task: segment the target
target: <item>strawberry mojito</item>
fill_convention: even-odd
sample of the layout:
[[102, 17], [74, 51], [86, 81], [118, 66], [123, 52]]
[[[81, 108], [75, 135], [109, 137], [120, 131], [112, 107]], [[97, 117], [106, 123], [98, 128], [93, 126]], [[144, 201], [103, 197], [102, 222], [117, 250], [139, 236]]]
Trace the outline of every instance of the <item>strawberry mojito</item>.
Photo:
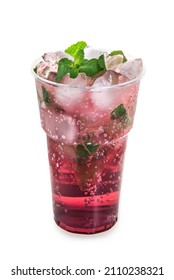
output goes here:
[[142, 59], [138, 58], [129, 60], [121, 50], [109, 52], [88, 47], [85, 42], [81, 41], [62, 51], [46, 53], [34, 64], [33, 73], [35, 79], [42, 127], [47, 134], [48, 152], [51, 178], [54, 218], [56, 223], [65, 230], [73, 232], [90, 234], [107, 230], [116, 223], [118, 216], [119, 197], [122, 177], [123, 165], [128, 133], [132, 127], [134, 118], [140, 81], [143, 71]]

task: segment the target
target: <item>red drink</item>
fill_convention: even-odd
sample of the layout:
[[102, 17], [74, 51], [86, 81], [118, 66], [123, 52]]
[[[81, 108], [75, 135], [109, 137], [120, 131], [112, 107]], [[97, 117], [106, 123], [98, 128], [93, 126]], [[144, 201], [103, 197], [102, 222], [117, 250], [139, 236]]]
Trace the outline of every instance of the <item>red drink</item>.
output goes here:
[[[72, 159], [62, 155], [66, 155], [66, 149], [75, 150], [75, 147], [71, 146], [65, 147], [62, 148], [61, 144], [54, 141], [48, 137], [48, 150], [51, 172], [51, 176], [53, 197], [54, 217], [57, 224], [62, 227], [73, 232], [92, 233], [105, 230], [111, 227], [116, 223], [118, 214], [118, 205], [121, 182], [124, 154], [126, 146], [127, 137], [122, 138], [117, 141], [101, 146], [93, 158], [86, 163], [73, 162]], [[86, 189], [82, 191], [83, 185], [79, 186], [80, 181], [82, 185], [86, 183]]]
[[[118, 216], [118, 208], [124, 158], [127, 140], [127, 135], [132, 126], [135, 112], [140, 78], [141, 75], [130, 80], [124, 75], [113, 71], [105, 69], [105, 73], [94, 78], [88, 77], [83, 73], [79, 73], [77, 77], [72, 79], [67, 73], [62, 79], [62, 84], [55, 82], [54, 70], [46, 79], [36, 74], [36, 86], [38, 95], [41, 121], [42, 126], [47, 135], [48, 153], [51, 177], [54, 217], [57, 224], [64, 229], [72, 232], [89, 234], [104, 231], [110, 228], [116, 223]], [[117, 54], [116, 59], [120, 58]]]

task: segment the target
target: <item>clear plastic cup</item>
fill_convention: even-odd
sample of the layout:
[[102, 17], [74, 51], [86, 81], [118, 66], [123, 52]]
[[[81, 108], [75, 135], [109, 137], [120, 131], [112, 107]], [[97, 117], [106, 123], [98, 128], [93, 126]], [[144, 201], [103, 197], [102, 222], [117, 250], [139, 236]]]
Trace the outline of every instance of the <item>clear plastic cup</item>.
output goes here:
[[108, 87], [81, 87], [55, 83], [42, 78], [33, 71], [35, 80], [38, 99], [41, 123], [42, 127], [46, 134], [48, 146], [48, 156], [50, 168], [54, 218], [57, 225], [66, 230], [72, 232], [86, 234], [91, 234], [107, 230], [115, 224], [118, 218], [118, 210], [124, 158], [128, 134], [132, 127], [134, 119], [140, 82], [143, 72], [136, 78], [130, 81]]

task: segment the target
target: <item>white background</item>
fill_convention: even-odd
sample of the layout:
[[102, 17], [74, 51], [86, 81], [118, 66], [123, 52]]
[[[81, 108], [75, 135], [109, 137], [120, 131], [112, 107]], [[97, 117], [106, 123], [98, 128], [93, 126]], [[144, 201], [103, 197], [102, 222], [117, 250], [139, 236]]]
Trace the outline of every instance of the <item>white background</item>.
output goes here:
[[[174, 153], [173, 142], [174, 114], [173, 110], [174, 94], [173, 78], [174, 74], [173, 14], [172, 1], [128, 1], [124, 0], [90, 1], [53, 1], [37, 1], [7, 0], [0, 3], [0, 35], [1, 39], [0, 48], [0, 134], [0, 208], [1, 263], [0, 273], [1, 279], [26, 279], [26, 275], [19, 277], [11, 276], [11, 269], [17, 265], [24, 268], [31, 266], [39, 268], [48, 268], [52, 266], [63, 268], [67, 265], [73, 268], [92, 268], [103, 270], [105, 266], [163, 266], [165, 276], [138, 276], [133, 279], [164, 279], [170, 280], [174, 275], [173, 266], [174, 236], [174, 190], [174, 177], [173, 164]], [[44, 133], [41, 129], [40, 124], [34, 80], [30, 72], [30, 65], [36, 58], [45, 52], [62, 49], [79, 40], [85, 40], [91, 46], [109, 49], [121, 49], [128, 53], [138, 57], [142, 57], [146, 66], [146, 73], [142, 81], [134, 126], [130, 134], [126, 155], [118, 224], [108, 232], [91, 236], [82, 236], [69, 233], [58, 228], [53, 222], [49, 172], [47, 156], [46, 140]], [[64, 277], [60, 279], [105, 279], [101, 272], [94, 277]], [[56, 277], [35, 277], [29, 275], [27, 279], [56, 279]], [[127, 277], [107, 276], [108, 279], [124, 279]]]

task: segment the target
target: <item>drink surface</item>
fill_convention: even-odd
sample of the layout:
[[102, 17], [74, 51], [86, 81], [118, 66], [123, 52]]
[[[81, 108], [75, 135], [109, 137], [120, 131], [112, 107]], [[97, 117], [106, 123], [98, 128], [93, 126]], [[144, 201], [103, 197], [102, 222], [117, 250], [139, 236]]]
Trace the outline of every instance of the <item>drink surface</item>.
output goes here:
[[[51, 178], [53, 202], [54, 217], [57, 224], [68, 231], [80, 233], [94, 233], [106, 230], [113, 226], [117, 220], [118, 214], [119, 196], [121, 184], [123, 165], [128, 133], [132, 127], [135, 113], [139, 86], [139, 80], [136, 76], [142, 71], [142, 61], [139, 59], [128, 62], [121, 51], [115, 51], [108, 56], [100, 53], [99, 59], [84, 60], [79, 67], [76, 63], [77, 59], [76, 55], [73, 62], [69, 60], [70, 56], [61, 52], [44, 54], [43, 60], [37, 65], [36, 74], [36, 86], [40, 112], [41, 124], [47, 135], [48, 151]], [[95, 66], [99, 67], [89, 71], [88, 66]], [[85, 73], [80, 73], [83, 67]], [[94, 70], [100, 72], [94, 74]], [[54, 61], [59, 60], [57, 64]], [[60, 82], [56, 83], [58, 78]], [[72, 78], [71, 75], [77, 76]]]

